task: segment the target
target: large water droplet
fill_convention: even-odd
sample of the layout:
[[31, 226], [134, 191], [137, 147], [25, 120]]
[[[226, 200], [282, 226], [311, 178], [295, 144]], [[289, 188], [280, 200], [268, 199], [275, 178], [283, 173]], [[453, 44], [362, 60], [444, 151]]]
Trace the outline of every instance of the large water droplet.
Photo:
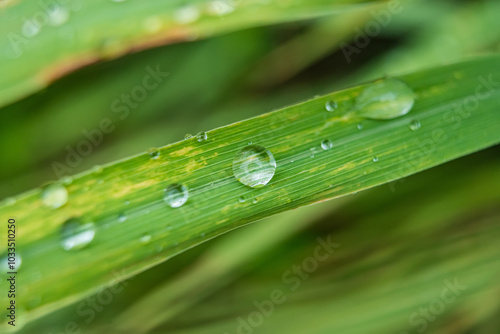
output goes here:
[[185, 204], [188, 199], [189, 196], [188, 189], [186, 186], [179, 184], [170, 184], [165, 190], [164, 199], [167, 203], [167, 204], [173, 208], [177, 208]]
[[414, 131], [418, 131], [416, 130], [420, 129], [421, 125], [419, 121], [418, 120], [414, 120], [410, 122], [409, 126], [410, 130]]
[[321, 144], [322, 149], [326, 151], [326, 150], [330, 150], [333, 146], [333, 144], [330, 140], [326, 139], [327, 140], [324, 140]]
[[242, 149], [235, 157], [233, 161], [233, 172], [236, 179], [245, 185], [254, 188], [259, 188], [268, 184], [275, 174], [276, 166], [276, 161], [272, 153], [264, 147], [256, 145], [249, 145]]
[[410, 112], [414, 104], [414, 92], [405, 83], [400, 80], [392, 78], [387, 78], [375, 82], [365, 87], [356, 100], [355, 106], [356, 114], [365, 118], [380, 120], [393, 119], [405, 115]]
[[95, 235], [95, 225], [91, 222], [84, 223], [79, 219], [75, 218], [71, 218], [63, 224], [61, 231], [61, 235], [62, 247], [66, 250], [78, 250], [83, 248], [87, 246], [93, 239]]
[[68, 193], [65, 187], [58, 183], [54, 183], [47, 186], [42, 190], [41, 195], [42, 203], [46, 206], [55, 209], [60, 207], [67, 203], [68, 197]]
[[325, 105], [325, 109], [330, 112], [337, 110], [338, 106], [337, 102], [330, 100], [331, 101], [327, 101]]

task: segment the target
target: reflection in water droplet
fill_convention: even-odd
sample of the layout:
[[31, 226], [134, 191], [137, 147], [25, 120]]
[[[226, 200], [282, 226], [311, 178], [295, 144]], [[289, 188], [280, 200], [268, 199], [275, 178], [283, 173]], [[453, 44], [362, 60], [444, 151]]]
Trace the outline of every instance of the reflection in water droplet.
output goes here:
[[258, 203], [258, 201], [255, 197], [253, 200], [252, 198], [252, 203], [254, 204]]
[[338, 105], [336, 101], [330, 100], [331, 101], [327, 101], [325, 105], [325, 109], [330, 112], [331, 112], [335, 111], [338, 107]]
[[373, 159], [373, 162], [378, 162], [379, 160], [379, 159], [376, 155]]
[[409, 126], [410, 130], [415, 131], [419, 129], [420, 129], [421, 125], [419, 121], [418, 120], [414, 120], [410, 122]]
[[42, 203], [46, 206], [55, 209], [60, 207], [67, 203], [68, 197], [68, 193], [65, 187], [58, 183], [54, 183], [47, 186], [42, 190], [41, 195]]
[[322, 149], [326, 151], [326, 150], [330, 150], [333, 146], [333, 144], [330, 140], [326, 139], [327, 140], [324, 140], [321, 144]]
[[62, 245], [63, 249], [68, 250], [78, 250], [83, 248], [90, 244], [93, 239], [95, 235], [95, 225], [91, 222], [84, 223], [79, 219], [75, 218], [71, 218], [64, 223], [61, 230], [61, 237]]
[[268, 184], [275, 174], [276, 166], [276, 161], [272, 153], [264, 147], [256, 145], [248, 145], [239, 152], [237, 154], [233, 160], [233, 170], [234, 176], [238, 181], [247, 186], [254, 188], [259, 188]]
[[170, 184], [165, 190], [164, 199], [167, 203], [167, 204], [173, 208], [177, 208], [180, 207], [185, 204], [188, 199], [189, 196], [188, 189], [186, 186], [179, 184]]
[[147, 150], [147, 152], [151, 159], [155, 160], [159, 158], [160, 154], [160, 153], [157, 148], [151, 148]]
[[198, 141], [198, 142], [202, 142], [206, 140], [207, 140], [208, 137], [206, 133], [204, 132], [199, 132], [196, 136], [196, 137]]
[[362, 117], [371, 119], [382, 120], [391, 119], [405, 115], [410, 112], [414, 104], [414, 92], [405, 83], [400, 80], [392, 78], [387, 78], [375, 82], [366, 86], [357, 98], [355, 105], [356, 114]]
[[1, 258], [0, 263], [0, 272], [4, 273], [9, 272], [14, 272], [18, 271], [21, 267], [22, 262], [22, 258], [17, 251], [14, 256], [10, 256], [9, 258], [8, 254], [6, 254]]

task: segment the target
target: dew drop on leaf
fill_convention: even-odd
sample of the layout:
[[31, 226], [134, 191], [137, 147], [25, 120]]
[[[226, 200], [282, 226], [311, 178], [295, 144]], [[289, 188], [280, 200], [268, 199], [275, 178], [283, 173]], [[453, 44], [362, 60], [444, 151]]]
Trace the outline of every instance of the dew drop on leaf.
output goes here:
[[385, 78], [377, 81], [366, 86], [357, 98], [355, 104], [355, 113], [360, 116], [365, 118], [379, 120], [387, 120], [403, 116], [410, 112], [413, 107], [415, 98], [413, 90], [406, 85], [403, 81], [393, 78]]
[[165, 190], [164, 199], [167, 204], [171, 207], [176, 208], [180, 207], [185, 204], [189, 196], [188, 189], [186, 186], [179, 184], [170, 184]]
[[272, 153], [264, 147], [257, 145], [248, 145], [239, 152], [237, 154], [233, 160], [233, 170], [234, 176], [238, 181], [247, 186], [254, 188], [259, 188], [268, 184], [274, 176], [276, 169], [276, 161]]
[[333, 112], [333, 111], [337, 110], [338, 106], [337, 102], [336, 102], [332, 100], [328, 100], [325, 105], [325, 109], [329, 112]]
[[204, 132], [199, 132], [196, 136], [196, 137], [198, 141], [198, 142], [202, 142], [208, 139], [208, 137], [206, 133]]
[[60, 207], [67, 203], [68, 197], [68, 193], [65, 187], [58, 183], [54, 183], [47, 186], [42, 190], [41, 195], [42, 203], [46, 206], [55, 209]]
[[155, 160], [159, 158], [160, 154], [160, 153], [157, 148], [151, 148], [147, 150], [147, 152], [151, 159]]
[[418, 120], [414, 120], [410, 122], [409, 126], [410, 130], [415, 131], [419, 130], [421, 126], [420, 122]]
[[321, 145], [322, 149], [326, 151], [326, 150], [330, 150], [333, 146], [333, 144], [330, 140], [326, 139], [327, 140], [322, 141]]
[[90, 244], [93, 239], [95, 235], [95, 228], [94, 223], [90, 222], [84, 223], [80, 219], [76, 218], [71, 218], [63, 224], [61, 231], [61, 240], [63, 249], [68, 250], [78, 250], [83, 248]]

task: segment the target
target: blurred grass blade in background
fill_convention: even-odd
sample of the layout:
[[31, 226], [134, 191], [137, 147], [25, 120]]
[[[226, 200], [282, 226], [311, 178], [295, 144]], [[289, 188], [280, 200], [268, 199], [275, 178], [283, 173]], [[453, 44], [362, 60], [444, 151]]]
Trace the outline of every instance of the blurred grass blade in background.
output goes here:
[[284, 7], [278, 1], [230, 0], [202, 1], [198, 0], [178, 1], [151, 0], [146, 3], [139, 1], [105, 1], [97, 0], [77, 1], [73, 0], [59, 4], [28, 1], [19, 1], [7, 2], [5, 6], [0, 5], [0, 35], [5, 37], [0, 40], [0, 60], [0, 107], [33, 93], [43, 88], [56, 79], [78, 68], [101, 60], [114, 58], [128, 52], [176, 42], [193, 40], [245, 28], [322, 16], [346, 10], [357, 4], [378, 2], [373, 0], [311, 0], [305, 1], [295, 0], [287, 1]]

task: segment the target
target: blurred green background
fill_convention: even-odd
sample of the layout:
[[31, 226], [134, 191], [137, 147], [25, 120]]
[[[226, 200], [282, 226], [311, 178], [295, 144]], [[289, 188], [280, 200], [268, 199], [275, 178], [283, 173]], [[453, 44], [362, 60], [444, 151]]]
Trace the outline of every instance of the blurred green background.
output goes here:
[[[68, 333], [67, 323], [83, 333], [416, 333], [500, 333], [500, 204], [500, 172], [499, 147], [492, 148], [427, 171], [362, 193], [275, 216], [199, 246], [122, 284], [115, 291], [98, 293], [96, 308], [87, 299], [25, 326], [23, 333]], [[181, 140], [184, 136], [252, 117], [311, 97], [387, 75], [404, 73], [500, 51], [500, 2], [493, 0], [472, 1], [460, 0], [413, 0], [404, 2], [403, 11], [384, 20], [379, 15], [388, 4], [364, 7], [315, 19], [242, 30], [207, 39], [159, 47], [88, 66], [58, 80], [44, 90], [5, 107], [0, 114], [0, 137], [2, 160], [0, 167], [0, 198], [6, 198], [58, 178], [53, 163], [64, 163], [69, 151], [85, 138], [85, 133], [98, 128], [102, 118], [110, 118], [116, 128], [67, 172], [68, 176], [108, 162]], [[140, 85], [149, 68], [157, 68], [170, 74], [141, 101], [118, 113], [114, 102]], [[313, 256], [319, 238], [332, 240], [341, 245], [304, 278], [296, 273], [293, 285], [282, 276]], [[456, 280], [464, 286], [450, 303], [443, 299], [442, 291]], [[275, 289], [283, 292], [282, 303], [266, 303]], [[378, 22], [381, 31], [369, 37], [359, 35]], [[265, 313], [256, 304], [269, 306]]]

